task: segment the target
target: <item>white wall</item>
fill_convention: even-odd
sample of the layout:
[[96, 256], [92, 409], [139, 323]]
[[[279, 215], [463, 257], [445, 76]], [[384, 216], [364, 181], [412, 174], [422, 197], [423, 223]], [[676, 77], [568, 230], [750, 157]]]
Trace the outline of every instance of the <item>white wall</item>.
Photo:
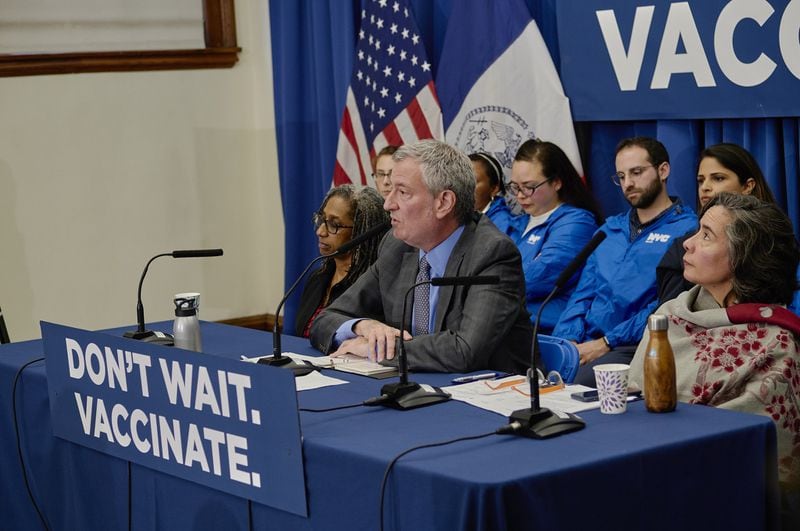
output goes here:
[[0, 303], [13, 341], [40, 337], [39, 319], [90, 329], [135, 323], [137, 281], [146, 262], [154, 254], [185, 248], [223, 247], [226, 255], [218, 258], [186, 259], [159, 258], [151, 266], [142, 292], [147, 321], [173, 319], [172, 294], [185, 291], [201, 292], [201, 318], [212, 320], [266, 313], [276, 306], [282, 292], [284, 251], [274, 120], [267, 0], [236, 0], [236, 13], [240, 60], [233, 69], [89, 74], [0, 78]]

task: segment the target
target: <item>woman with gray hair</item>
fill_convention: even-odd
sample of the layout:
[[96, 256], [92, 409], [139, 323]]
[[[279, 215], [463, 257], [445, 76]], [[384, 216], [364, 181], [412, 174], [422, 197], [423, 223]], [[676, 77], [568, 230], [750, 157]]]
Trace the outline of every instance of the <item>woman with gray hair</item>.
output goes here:
[[[319, 253], [324, 255], [333, 253], [345, 243], [378, 225], [387, 223], [389, 219], [388, 214], [383, 208], [383, 199], [376, 189], [365, 187], [358, 190], [350, 184], [333, 187], [324, 198], [319, 210], [311, 217], [318, 240]], [[384, 234], [389, 230], [387, 229], [369, 239], [350, 252], [334, 258], [328, 258], [323, 261], [322, 266], [309, 277], [302, 294], [295, 322], [295, 334], [308, 338], [310, 327], [316, 316], [359, 278], [376, 259], [378, 246]]]
[[[668, 334], [675, 357], [678, 400], [769, 416], [776, 424], [778, 435], [778, 474], [784, 501], [785, 529], [800, 529], [800, 373], [800, 319], [784, 307], [791, 300], [796, 281], [795, 274], [800, 256], [790, 220], [777, 206], [751, 196], [721, 192], [702, 208], [699, 231], [685, 242], [684, 275], [695, 287], [662, 305], [656, 313], [668, 316], [670, 323]], [[631, 381], [641, 387], [643, 379], [643, 361], [649, 336], [646, 331], [630, 366]]]

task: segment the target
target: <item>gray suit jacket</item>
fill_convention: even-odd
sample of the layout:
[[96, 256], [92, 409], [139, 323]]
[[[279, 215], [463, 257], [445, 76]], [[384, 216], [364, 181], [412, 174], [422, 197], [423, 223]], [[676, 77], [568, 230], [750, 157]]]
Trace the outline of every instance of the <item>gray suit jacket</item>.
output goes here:
[[[529, 364], [532, 335], [531, 325], [525, 303], [525, 287], [520, 255], [514, 243], [499, 231], [489, 219], [481, 215], [469, 222], [453, 250], [446, 267], [445, 276], [498, 275], [501, 280], [499, 284], [479, 286], [441, 286], [435, 314], [435, 332], [406, 341], [406, 349], [410, 369], [419, 371], [460, 372], [488, 369], [522, 373]], [[371, 318], [401, 329], [410, 329], [409, 325], [400, 327], [405, 292], [414, 284], [418, 269], [419, 250], [399, 241], [390, 231], [382, 241], [377, 260], [352, 286], [318, 316], [311, 328], [310, 339], [313, 346], [324, 352], [331, 350], [334, 333], [346, 321], [353, 318]], [[411, 306], [406, 319], [410, 320]]]

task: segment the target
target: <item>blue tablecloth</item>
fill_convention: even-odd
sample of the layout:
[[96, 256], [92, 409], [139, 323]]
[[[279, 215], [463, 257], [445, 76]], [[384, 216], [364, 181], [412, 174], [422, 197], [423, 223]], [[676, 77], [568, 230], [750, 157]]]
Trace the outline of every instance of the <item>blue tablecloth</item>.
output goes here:
[[[649, 414], [638, 401], [624, 415], [608, 416], [592, 411], [582, 414], [588, 425], [583, 431], [544, 441], [496, 435], [483, 439], [415, 452], [399, 460], [390, 478], [385, 507], [387, 529], [421, 530], [500, 529], [552, 530], [621, 529], [773, 529], [777, 522], [777, 480], [775, 428], [768, 418], [681, 403], [673, 414]], [[381, 478], [389, 461], [400, 452], [417, 445], [492, 431], [505, 423], [504, 417], [454, 401], [408, 412], [362, 407], [326, 413], [300, 412], [310, 518], [304, 518], [256, 504], [252, 506], [252, 530], [377, 530]], [[124, 530], [128, 524], [128, 463], [53, 437], [43, 361], [24, 370], [16, 392], [22, 448], [33, 493], [52, 530]], [[248, 501], [135, 465], [131, 474], [133, 530], [249, 530]], [[24, 530], [41, 528], [22, 481], [11, 412], [11, 387], [15, 373], [26, 361], [43, 355], [40, 340], [0, 346], [0, 530]], [[222, 356], [256, 355], [271, 352], [271, 336], [262, 332], [202, 322], [204, 351]], [[351, 384], [303, 392], [299, 396], [300, 408], [321, 408], [357, 403], [377, 394], [384, 381], [337, 373]], [[311, 354], [307, 341], [286, 336], [283, 350]], [[445, 386], [453, 375], [412, 374], [414, 380]]]

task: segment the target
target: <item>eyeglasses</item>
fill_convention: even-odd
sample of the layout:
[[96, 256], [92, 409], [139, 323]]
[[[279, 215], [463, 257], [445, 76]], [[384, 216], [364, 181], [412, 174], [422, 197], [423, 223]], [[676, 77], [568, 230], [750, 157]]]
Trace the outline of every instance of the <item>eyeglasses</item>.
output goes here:
[[516, 183], [512, 182], [506, 186], [513, 196], [517, 196], [521, 192], [524, 197], [528, 197], [532, 196], [537, 189], [552, 180], [552, 176], [539, 183], [532, 186], [527, 184], [520, 186]]
[[638, 180], [645, 171], [649, 168], [656, 168], [656, 165], [646, 165], [632, 168], [627, 173], [623, 172], [617, 172], [611, 176], [612, 181], [615, 185], [619, 186], [626, 181], [627, 178]]
[[392, 170], [386, 171], [379, 171], [381, 170], [377, 171], [373, 174], [373, 178], [376, 180], [381, 179], [390, 178], [392, 174]]
[[[489, 388], [489, 393], [499, 392], [503, 392], [509, 389], [522, 395], [530, 397], [529, 385], [527, 388], [528, 380], [527, 376], [519, 376], [515, 377], [509, 377], [494, 381], [484, 380], [483, 384]], [[557, 371], [550, 371], [545, 379], [541, 371], [537, 369], [536, 371], [538, 378], [540, 394], [544, 394], [562, 389], [566, 386], [561, 376]]]
[[337, 234], [340, 229], [350, 228], [351, 230], [353, 226], [342, 225], [334, 221], [330, 221], [325, 218], [322, 214], [318, 212], [312, 216], [312, 222], [315, 230], [319, 229], [320, 226], [325, 225], [326, 231], [330, 234]]

